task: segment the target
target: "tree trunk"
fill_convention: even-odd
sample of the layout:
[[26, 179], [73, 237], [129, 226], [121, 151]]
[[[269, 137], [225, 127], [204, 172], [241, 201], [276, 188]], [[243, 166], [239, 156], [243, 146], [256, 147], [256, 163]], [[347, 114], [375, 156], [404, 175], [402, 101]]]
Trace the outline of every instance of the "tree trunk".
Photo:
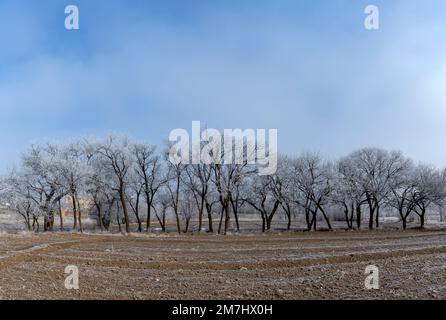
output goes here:
[[136, 214], [137, 221], [138, 225], [138, 232], [140, 232], [141, 234], [142, 230], [142, 223], [139, 217], [139, 214]]
[[151, 209], [151, 202], [146, 195], [147, 214], [146, 229], [147, 233], [148, 232], [150, 231]]
[[379, 205], [376, 205], [376, 214], [375, 219], [376, 225], [375, 223], [376, 228], [379, 228], [379, 212], [380, 208]]
[[163, 213], [162, 222], [162, 232], [166, 232], [166, 221], [165, 217], [166, 217], [165, 213]]
[[124, 216], [125, 225], [126, 231], [126, 233], [130, 233], [130, 224], [128, 214], [127, 205], [125, 199], [124, 190], [122, 185], [119, 193], [121, 204]]
[[325, 212], [325, 211], [322, 206], [318, 203], [318, 207], [322, 214], [324, 218], [324, 219], [326, 222], [329, 229], [330, 230], [332, 230], [332, 227], [328, 217], [326, 213]]
[[74, 195], [71, 195], [72, 200], [73, 214], [73, 230], [76, 230], [77, 228], [77, 206], [76, 201]]
[[270, 215], [267, 219], [267, 230], [270, 230], [271, 228], [271, 226], [273, 215]]
[[199, 219], [198, 232], [201, 232], [202, 228], [202, 224], [203, 216], [205, 201], [204, 197], [201, 197], [201, 203], [199, 211]]
[[98, 222], [102, 233], [104, 231], [104, 227], [102, 215], [102, 207], [100, 203], [95, 203], [98, 213]]
[[46, 216], [45, 214], [44, 221], [44, 231], [53, 231], [54, 221], [54, 212], [50, 211]]
[[374, 215], [375, 207], [374, 209], [373, 205], [369, 204], [369, 229], [372, 230], [373, 230], [374, 226]]
[[210, 204], [206, 203], [206, 207], [208, 215], [209, 232], [213, 233], [214, 232], [213, 229], [212, 211], [212, 208]]
[[76, 196], [77, 205], [78, 211], [79, 229], [79, 230], [82, 234], [83, 233], [82, 218], [82, 212], [79, 201], [77, 195]]
[[28, 231], [32, 231], [31, 221], [30, 220], [31, 218], [29, 213], [27, 213], [25, 219], [25, 221]]
[[[38, 225], [38, 219], [37, 217], [33, 215], [33, 220], [32, 227], [34, 231], [35, 229], [36, 223], [38, 227], [39, 223]], [[37, 230], [38, 232], [38, 229]]]
[[420, 228], [423, 229], [425, 224], [425, 209], [423, 209], [421, 214], [420, 217]]
[[344, 203], [343, 206], [344, 204], [344, 212], [347, 225], [347, 228], [350, 229], [351, 229], [351, 227], [349, 217], [349, 212], [347, 204]]
[[162, 232], [166, 232], [166, 213], [167, 212], [163, 211], [163, 217], [161, 226], [161, 230]]
[[[236, 231], [239, 232], [240, 232], [240, 228], [238, 216], [238, 205], [237, 200], [232, 199], [232, 194], [230, 200], [232, 211], [233, 212], [236, 224]], [[229, 208], [229, 203], [228, 206]]]
[[355, 211], [355, 206], [353, 202], [351, 204], [350, 222], [350, 229], [353, 229], [353, 222]]
[[224, 235], [226, 235], [229, 227], [230, 218], [229, 209], [228, 205], [226, 205], [225, 214], [225, 226]]
[[222, 206], [221, 210], [220, 219], [219, 223], [218, 234], [221, 234], [222, 224], [224, 211], [224, 207]]
[[61, 206], [61, 200], [59, 200], [58, 203], [58, 207], [60, 222], [60, 231], [64, 231], [63, 214]]
[[123, 232], [122, 231], [121, 223], [120, 218], [120, 214], [119, 216], [120, 210], [119, 204], [117, 201], [117, 220], [119, 233]]
[[329, 219], [325, 212], [326, 211], [321, 211], [323, 215], [324, 219], [325, 220], [327, 225], [330, 231], [331, 229], [332, 231], [332, 227]]
[[177, 210], [179, 209], [175, 209], [176, 222], [177, 226], [177, 230], [180, 235], [181, 233], [181, 229], [179, 215]]
[[360, 229], [361, 227], [361, 221], [362, 217], [361, 206], [359, 205], [357, 205], [356, 210], [356, 220], [357, 228]]
[[310, 210], [307, 208], [305, 208], [305, 215], [307, 226], [308, 231], [311, 231], [312, 225], [312, 223], [313, 221], [310, 222]]
[[290, 207], [288, 203], [287, 202], [284, 209], [287, 217], [287, 230], [290, 230], [291, 228], [291, 211]]
[[239, 223], [238, 214], [237, 210], [234, 211], [233, 209], [234, 217], [235, 219], [237, 232], [240, 232], [240, 227]]

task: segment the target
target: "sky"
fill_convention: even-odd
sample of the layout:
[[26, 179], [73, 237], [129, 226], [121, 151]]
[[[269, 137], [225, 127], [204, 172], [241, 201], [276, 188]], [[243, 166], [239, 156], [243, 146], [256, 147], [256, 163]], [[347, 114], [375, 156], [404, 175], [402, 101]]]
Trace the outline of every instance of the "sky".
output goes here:
[[[110, 133], [126, 134], [136, 139], [161, 146], [175, 127], [190, 130], [192, 121], [197, 120], [209, 128], [278, 129], [278, 152], [294, 155], [307, 151], [316, 151], [333, 160], [358, 148], [370, 146], [399, 150], [418, 161], [446, 167], [445, 133], [446, 115], [446, 2], [442, 0], [367, 0], [188, 0], [1, 0], [0, 8], [0, 173], [15, 165], [30, 145], [47, 141], [64, 142], [87, 136], [103, 136]], [[366, 30], [364, 8], [371, 3], [380, 9], [380, 30]], [[65, 5], [79, 6], [80, 29], [65, 30]]]

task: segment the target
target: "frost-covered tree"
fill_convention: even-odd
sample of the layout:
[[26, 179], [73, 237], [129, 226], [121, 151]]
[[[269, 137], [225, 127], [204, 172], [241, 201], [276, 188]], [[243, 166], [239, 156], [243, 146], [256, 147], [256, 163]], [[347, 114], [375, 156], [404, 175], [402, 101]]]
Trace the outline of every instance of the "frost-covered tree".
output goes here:
[[321, 213], [329, 229], [332, 229], [331, 223], [326, 211], [326, 205], [329, 204], [331, 195], [333, 188], [333, 165], [330, 163], [325, 161], [316, 153], [306, 153], [293, 160], [293, 174], [295, 189], [298, 190], [301, 195], [301, 199], [297, 200], [300, 206], [302, 206], [305, 211], [305, 216], [308, 230], [317, 229], [317, 214]]
[[125, 137], [109, 136], [104, 140], [94, 144], [95, 156], [101, 157], [103, 159], [103, 163], [106, 169], [110, 171], [114, 180], [110, 187], [114, 191], [118, 194], [121, 208], [123, 212], [126, 232], [130, 234], [130, 221], [127, 204], [126, 193], [126, 188], [128, 187], [131, 169], [134, 164], [134, 159], [132, 151], [132, 145], [129, 139]]

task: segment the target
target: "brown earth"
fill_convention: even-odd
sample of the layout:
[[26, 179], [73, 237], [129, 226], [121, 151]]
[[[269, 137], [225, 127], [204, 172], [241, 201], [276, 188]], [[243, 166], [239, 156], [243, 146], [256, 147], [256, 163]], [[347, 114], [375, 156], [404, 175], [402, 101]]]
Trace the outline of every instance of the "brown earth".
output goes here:
[[[301, 232], [286, 232], [238, 234], [223, 236], [204, 234], [178, 235], [143, 234], [121, 235], [56, 233], [50, 234], [0, 234], [0, 298], [5, 299], [381, 299], [446, 299], [446, 231], [384, 231], [344, 231], [309, 233]], [[364, 289], [365, 269], [369, 265], [377, 265], [380, 271], [380, 290], [368, 290]], [[65, 277], [64, 270], [67, 265], [76, 265], [80, 271], [79, 290], [67, 290], [64, 285]]]

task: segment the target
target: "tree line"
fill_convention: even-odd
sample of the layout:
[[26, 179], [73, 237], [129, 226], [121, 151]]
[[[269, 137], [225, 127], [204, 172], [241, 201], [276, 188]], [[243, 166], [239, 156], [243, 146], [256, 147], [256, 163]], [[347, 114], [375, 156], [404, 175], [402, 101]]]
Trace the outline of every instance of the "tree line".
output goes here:
[[[302, 215], [307, 230], [317, 230], [321, 222], [325, 228], [332, 229], [332, 211], [342, 213], [346, 229], [379, 228], [382, 211], [398, 213], [402, 228], [406, 230], [409, 217], [418, 217], [420, 222], [419, 228], [423, 228], [429, 211], [443, 207], [446, 196], [446, 171], [426, 164], [416, 164], [400, 152], [373, 148], [363, 148], [335, 161], [324, 160], [318, 153], [304, 153], [295, 157], [279, 154], [277, 172], [273, 175], [264, 176], [258, 175], [256, 166], [248, 163], [236, 164], [220, 161], [213, 164], [175, 164], [169, 161], [167, 152], [158, 152], [153, 145], [133, 141], [127, 137], [109, 136], [102, 139], [86, 139], [67, 144], [50, 144], [33, 146], [23, 154], [20, 165], [1, 178], [0, 195], [2, 201], [21, 216], [28, 231], [39, 230], [42, 219], [44, 231], [56, 231], [55, 217], [59, 216], [59, 229], [83, 231], [82, 218], [86, 215], [93, 217], [101, 231], [111, 230], [113, 224], [126, 233], [151, 231], [153, 220], [164, 233], [169, 221], [173, 220], [178, 233], [192, 231], [191, 221], [197, 221], [196, 230], [226, 234], [231, 227], [230, 221], [235, 221], [235, 231], [241, 231], [239, 217], [242, 212], [256, 212], [260, 216], [263, 232], [271, 229], [274, 217], [281, 215], [287, 222], [287, 228], [291, 230], [293, 219]], [[64, 226], [63, 208], [68, 205], [73, 217], [73, 226]], [[222, 159], [225, 155], [213, 155]]]

